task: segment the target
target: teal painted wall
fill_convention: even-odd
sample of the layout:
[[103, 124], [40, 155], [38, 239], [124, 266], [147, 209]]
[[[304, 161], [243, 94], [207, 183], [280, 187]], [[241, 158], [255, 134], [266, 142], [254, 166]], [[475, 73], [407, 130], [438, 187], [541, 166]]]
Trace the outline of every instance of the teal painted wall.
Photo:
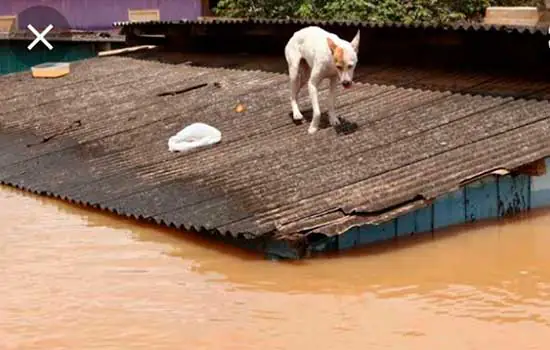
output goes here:
[[[546, 174], [548, 175], [537, 177], [533, 177], [531, 180], [530, 193], [531, 191], [531, 208], [535, 209], [545, 207], [550, 205], [550, 174]], [[546, 167], [550, 172], [550, 158], [546, 158]]]
[[[12, 41], [8, 47], [8, 41], [0, 41], [0, 75], [1, 75], [29, 70], [31, 66], [50, 61], [52, 56], [48, 49], [28, 51], [27, 48], [28, 42], [22, 41], [19, 43]], [[96, 50], [94, 45], [89, 43], [69, 43], [57, 42], [55, 45], [55, 50], [62, 50], [66, 52], [65, 58], [61, 61], [69, 62], [94, 57], [96, 54]], [[26, 65], [17, 60], [16, 56], [14, 54], [14, 50], [22, 54], [30, 56], [29, 60], [30, 64]], [[56, 54], [59, 58], [59, 53]]]
[[312, 252], [318, 252], [334, 250], [344, 250], [376, 242], [391, 240], [416, 234], [429, 233], [446, 227], [483, 220], [510, 216], [536, 208], [550, 207], [550, 157], [545, 160], [548, 173], [543, 176], [533, 177], [525, 175], [511, 176], [513, 175], [487, 177], [477, 182], [470, 184], [455, 192], [437, 198], [432, 205], [404, 215], [381, 225], [368, 225], [358, 228], [354, 228], [341, 235], [318, 242], [310, 248]]

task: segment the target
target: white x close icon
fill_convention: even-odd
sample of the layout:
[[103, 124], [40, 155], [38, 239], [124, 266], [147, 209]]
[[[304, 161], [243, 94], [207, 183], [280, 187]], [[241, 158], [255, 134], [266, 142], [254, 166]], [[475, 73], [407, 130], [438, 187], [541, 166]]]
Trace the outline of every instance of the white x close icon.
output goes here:
[[53, 46], [45, 39], [45, 35], [52, 29], [55, 28], [51, 24], [41, 33], [39, 33], [30, 23], [27, 27], [36, 37], [32, 43], [28, 46], [28, 51], [32, 50], [35, 45], [39, 42], [42, 42], [49, 50], [53, 50]]

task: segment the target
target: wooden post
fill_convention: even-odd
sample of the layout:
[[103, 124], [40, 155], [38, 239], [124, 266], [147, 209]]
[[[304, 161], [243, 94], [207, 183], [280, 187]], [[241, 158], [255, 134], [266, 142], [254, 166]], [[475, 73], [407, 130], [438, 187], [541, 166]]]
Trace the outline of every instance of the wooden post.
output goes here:
[[546, 164], [545, 159], [541, 159], [536, 161], [522, 166], [515, 170], [516, 173], [527, 175], [530, 176], [542, 176], [546, 174]]
[[9, 33], [14, 32], [18, 30], [17, 16], [15, 15], [9, 16], [0, 16], [0, 33]]
[[210, 9], [210, 1], [208, 0], [201, 0], [201, 17], [209, 17], [213, 15], [211, 10]]
[[541, 13], [540, 22], [544, 24], [550, 24], [550, 0], [544, 0], [540, 8]]

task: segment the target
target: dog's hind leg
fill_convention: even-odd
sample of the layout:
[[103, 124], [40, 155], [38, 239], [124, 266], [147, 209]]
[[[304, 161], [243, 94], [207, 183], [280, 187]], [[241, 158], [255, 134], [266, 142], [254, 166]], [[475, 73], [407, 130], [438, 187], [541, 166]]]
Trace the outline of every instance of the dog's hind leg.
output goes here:
[[302, 59], [299, 66], [299, 74], [300, 80], [299, 89], [303, 88], [308, 82], [310, 78], [311, 69], [310, 68], [307, 62], [303, 59]]
[[290, 87], [291, 97], [290, 95], [293, 119], [297, 121], [302, 120], [303, 116], [299, 109], [297, 101], [299, 91], [301, 86], [300, 65], [300, 60], [290, 59], [289, 62], [289, 69]]

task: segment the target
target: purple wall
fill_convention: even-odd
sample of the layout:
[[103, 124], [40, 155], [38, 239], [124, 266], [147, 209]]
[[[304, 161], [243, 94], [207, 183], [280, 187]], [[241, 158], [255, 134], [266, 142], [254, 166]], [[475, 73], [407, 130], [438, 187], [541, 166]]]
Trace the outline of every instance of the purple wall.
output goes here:
[[[26, 9], [32, 6], [46, 6], [54, 8], [62, 14], [69, 22], [72, 28], [77, 29], [85, 29], [89, 30], [108, 29], [112, 28], [113, 22], [120, 21], [128, 21], [128, 8], [134, 9], [153, 8], [159, 9], [161, 20], [166, 20], [195, 19], [201, 15], [201, 0], [0, 0], [0, 16], [17, 14]], [[27, 23], [20, 23], [19, 27], [25, 27]]]

